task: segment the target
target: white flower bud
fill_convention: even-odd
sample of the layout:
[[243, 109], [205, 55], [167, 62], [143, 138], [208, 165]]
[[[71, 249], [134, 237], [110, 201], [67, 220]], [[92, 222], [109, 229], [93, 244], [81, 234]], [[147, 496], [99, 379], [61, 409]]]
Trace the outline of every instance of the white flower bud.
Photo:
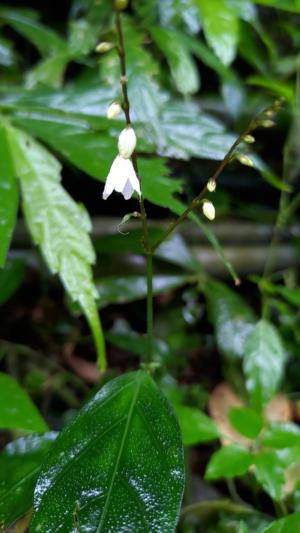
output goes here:
[[202, 206], [202, 210], [204, 215], [210, 220], [214, 220], [215, 216], [215, 208], [211, 201], [205, 200], [204, 199]]
[[109, 42], [100, 42], [96, 47], [96, 52], [100, 53], [104, 53], [108, 52], [113, 48], [113, 44]]
[[109, 120], [116, 118], [120, 113], [122, 109], [119, 103], [118, 102], [114, 102], [110, 104], [107, 110], [107, 114], [106, 115]]
[[119, 153], [122, 157], [126, 159], [130, 158], [135, 149], [137, 140], [136, 137], [135, 133], [132, 127], [126, 127], [121, 133], [119, 137], [118, 144]]
[[216, 180], [212, 178], [211, 177], [207, 183], [207, 190], [210, 192], [214, 192], [216, 189]]

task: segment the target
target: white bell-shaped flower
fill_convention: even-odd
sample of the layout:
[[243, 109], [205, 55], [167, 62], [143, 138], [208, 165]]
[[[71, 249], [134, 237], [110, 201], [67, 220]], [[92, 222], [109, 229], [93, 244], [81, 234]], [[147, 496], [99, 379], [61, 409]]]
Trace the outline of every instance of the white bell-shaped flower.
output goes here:
[[127, 128], [123, 129], [119, 137], [118, 142], [118, 147], [119, 153], [122, 157], [126, 159], [130, 158], [135, 149], [137, 140], [136, 137], [134, 130], [132, 127], [125, 127]]
[[106, 200], [114, 190], [118, 192], [123, 194], [125, 200], [130, 199], [135, 190], [141, 196], [140, 184], [139, 180], [137, 176], [132, 163], [130, 159], [125, 158], [121, 155], [118, 155], [114, 160], [110, 169], [110, 171], [106, 179], [105, 187], [103, 193], [103, 199]]

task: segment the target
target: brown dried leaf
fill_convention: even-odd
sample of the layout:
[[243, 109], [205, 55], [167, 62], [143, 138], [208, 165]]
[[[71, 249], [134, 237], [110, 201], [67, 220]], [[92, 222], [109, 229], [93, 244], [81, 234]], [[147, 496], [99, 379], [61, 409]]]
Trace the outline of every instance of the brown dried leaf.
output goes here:
[[280, 393], [273, 397], [266, 407], [264, 413], [266, 420], [271, 423], [276, 422], [286, 422], [292, 420], [293, 414], [292, 404], [285, 394]]
[[81, 358], [73, 354], [73, 343], [69, 343], [65, 346], [64, 353], [64, 360], [73, 371], [80, 377], [85, 381], [93, 384], [99, 382], [101, 375], [98, 369], [97, 363], [91, 362]]
[[235, 443], [240, 444], [247, 447], [251, 447], [251, 440], [239, 434], [230, 423], [228, 417], [230, 409], [234, 407], [243, 407], [244, 404], [240, 397], [236, 394], [230, 385], [224, 382], [216, 386], [211, 395], [209, 400], [208, 407], [209, 413], [219, 428], [222, 434], [221, 441], [224, 446]]

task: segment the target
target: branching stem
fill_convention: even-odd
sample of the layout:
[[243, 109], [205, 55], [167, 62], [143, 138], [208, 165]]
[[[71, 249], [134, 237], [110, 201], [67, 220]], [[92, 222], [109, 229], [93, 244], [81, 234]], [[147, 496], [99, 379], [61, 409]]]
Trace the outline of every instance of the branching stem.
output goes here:
[[[261, 119], [270, 108], [267, 108], [261, 112], [258, 116], [251, 120], [251, 121], [242, 133], [238, 137], [232, 145], [217, 168], [215, 172], [210, 179], [211, 180], [216, 182], [222, 172], [230, 161], [234, 153], [239, 145], [243, 142], [244, 138], [260, 125]], [[152, 247], [153, 253], [160, 245], [188, 216], [192, 211], [198, 207], [207, 191], [207, 183], [197, 196], [192, 200], [190, 204], [181, 215], [172, 222], [170, 224], [163, 235], [156, 241]]]

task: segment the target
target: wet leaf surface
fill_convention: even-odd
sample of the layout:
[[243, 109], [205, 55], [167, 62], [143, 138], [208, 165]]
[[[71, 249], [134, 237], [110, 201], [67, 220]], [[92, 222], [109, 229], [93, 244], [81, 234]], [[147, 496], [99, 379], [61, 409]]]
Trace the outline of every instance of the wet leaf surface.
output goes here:
[[76, 523], [82, 532], [109, 531], [113, 532], [128, 531], [144, 532], [157, 531], [168, 533], [174, 530], [177, 521], [183, 488], [183, 456], [179, 430], [174, 414], [148, 374], [136, 371], [111, 381], [100, 390], [93, 399], [89, 401], [70, 425], [65, 428], [53, 447], [44, 465], [36, 487], [34, 505], [35, 512], [31, 529], [33, 533], [40, 531], [72, 533]]

